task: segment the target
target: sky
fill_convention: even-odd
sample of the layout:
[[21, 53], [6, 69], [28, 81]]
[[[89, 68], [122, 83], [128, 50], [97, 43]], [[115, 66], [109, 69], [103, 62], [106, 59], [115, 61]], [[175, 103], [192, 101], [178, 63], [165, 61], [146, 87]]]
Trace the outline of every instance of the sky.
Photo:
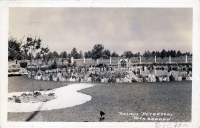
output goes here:
[[145, 50], [154, 51], [161, 51], [162, 49], [169, 50], [181, 50], [181, 52], [192, 52], [192, 8], [73, 8], [65, 7], [67, 8], [31, 7], [26, 8], [22, 7], [17, 8], [10, 8], [9, 13], [9, 35], [19, 40], [25, 36], [26, 38], [30, 33], [33, 38], [41, 36], [42, 42], [42, 46], [44, 47], [48, 46], [51, 51], [56, 51], [59, 53], [66, 50], [68, 54], [75, 47], [79, 53], [80, 49], [84, 52], [91, 50], [95, 44], [104, 44], [104, 49], [108, 49], [112, 52], [116, 52], [121, 55], [125, 51], [131, 51], [134, 53], [139, 52], [143, 53]]

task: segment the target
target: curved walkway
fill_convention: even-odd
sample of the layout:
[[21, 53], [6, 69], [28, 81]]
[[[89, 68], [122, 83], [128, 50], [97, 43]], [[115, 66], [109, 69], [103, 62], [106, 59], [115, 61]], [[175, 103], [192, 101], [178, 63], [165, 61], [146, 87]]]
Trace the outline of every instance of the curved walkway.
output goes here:
[[[47, 110], [60, 109], [68, 107], [71, 107], [82, 104], [86, 102], [91, 100], [93, 98], [90, 96], [76, 91], [86, 88], [88, 88], [93, 86], [95, 85], [89, 84], [79, 83], [81, 84], [72, 84], [67, 86], [54, 89], [55, 90], [50, 90], [45, 92], [41, 92], [42, 94], [45, 93], [55, 93], [56, 98], [47, 102], [29, 103], [14, 103], [8, 102], [8, 112], [29, 112]], [[13, 93], [8, 93], [8, 96], [11, 97], [14, 95], [16, 96], [20, 96], [23, 93], [31, 93], [29, 92], [11, 92]]]

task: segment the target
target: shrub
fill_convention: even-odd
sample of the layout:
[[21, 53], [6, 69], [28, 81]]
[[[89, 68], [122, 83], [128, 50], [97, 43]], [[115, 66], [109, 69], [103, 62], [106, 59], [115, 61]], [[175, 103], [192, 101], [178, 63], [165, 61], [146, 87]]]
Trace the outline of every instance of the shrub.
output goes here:
[[24, 93], [20, 95], [23, 96], [23, 97], [28, 95], [25, 93]]
[[23, 68], [26, 68], [27, 66], [27, 62], [20, 62], [20, 66]]
[[21, 101], [18, 97], [16, 98], [15, 99], [15, 103], [21, 103]]
[[96, 80], [96, 82], [101, 82], [101, 80], [99, 76]]
[[35, 91], [34, 96], [40, 96], [42, 94], [40, 92], [36, 92]]
[[52, 89], [48, 88], [47, 91], [51, 90]]
[[132, 78], [132, 82], [136, 82], [138, 81], [134, 78]]
[[177, 71], [178, 70], [177, 67], [173, 67], [172, 70]]
[[32, 93], [29, 93], [28, 96], [32, 96]]
[[138, 78], [143, 78], [143, 76], [142, 75], [138, 75]]
[[43, 70], [41, 71], [44, 71], [48, 68], [43, 67], [39, 69]]
[[63, 65], [62, 68], [67, 68], [67, 65]]
[[52, 69], [57, 69], [57, 67], [58, 67], [56, 62], [54, 62], [51, 66]]
[[112, 79], [110, 77], [108, 80], [108, 83], [111, 83], [112, 81]]
[[159, 82], [159, 77], [158, 76], [154, 77], [156, 78], [156, 82]]
[[170, 75], [169, 78], [170, 81], [175, 81], [175, 77], [172, 75]]
[[38, 90], [41, 91], [43, 91], [43, 89]]
[[8, 100], [9, 101], [13, 99], [14, 98], [9, 97]]
[[182, 77], [182, 80], [186, 80], [186, 77]]
[[54, 93], [49, 93], [48, 96], [54, 96], [56, 94]]
[[53, 79], [53, 76], [51, 74], [49, 77], [50, 81], [54, 80]]

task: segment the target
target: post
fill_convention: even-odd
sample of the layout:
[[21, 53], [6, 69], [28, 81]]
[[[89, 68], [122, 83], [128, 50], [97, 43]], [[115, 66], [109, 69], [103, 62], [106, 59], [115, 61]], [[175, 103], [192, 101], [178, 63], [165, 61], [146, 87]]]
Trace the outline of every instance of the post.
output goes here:
[[111, 63], [111, 56], [110, 58], [110, 65]]
[[156, 55], [155, 57], [155, 64], [156, 62]]
[[169, 63], [171, 63], [171, 56], [169, 56]]
[[72, 62], [72, 65], [74, 60], [72, 56], [71, 58], [71, 64]]
[[187, 63], [187, 56], [186, 54], [186, 58], [185, 62]]
[[140, 57], [140, 65], [141, 63], [141, 55]]
[[99, 63], [97, 58], [97, 65]]

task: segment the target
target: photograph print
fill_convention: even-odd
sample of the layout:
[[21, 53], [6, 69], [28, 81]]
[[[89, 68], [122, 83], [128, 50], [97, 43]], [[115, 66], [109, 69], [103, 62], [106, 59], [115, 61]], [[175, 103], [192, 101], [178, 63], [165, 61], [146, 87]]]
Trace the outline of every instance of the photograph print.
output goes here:
[[8, 74], [7, 121], [10, 122], [191, 122], [192, 100], [192, 44], [193, 8], [117, 8], [66, 7], [9, 7], [9, 14], [8, 56]]

